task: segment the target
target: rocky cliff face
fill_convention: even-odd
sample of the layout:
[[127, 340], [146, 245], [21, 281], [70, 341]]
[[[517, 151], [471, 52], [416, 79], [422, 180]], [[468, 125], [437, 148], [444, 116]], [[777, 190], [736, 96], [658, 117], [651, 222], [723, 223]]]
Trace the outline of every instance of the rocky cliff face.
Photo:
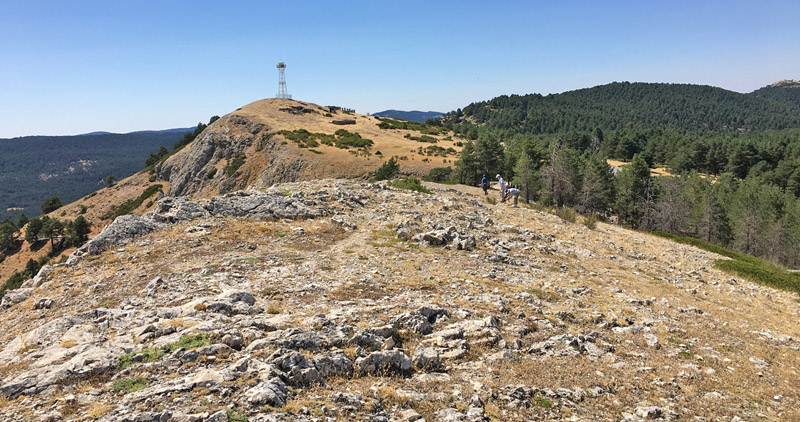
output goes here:
[[[262, 186], [268, 186], [281, 181], [294, 181], [306, 166], [306, 162], [302, 157], [292, 155], [277, 139], [273, 139], [269, 127], [242, 116], [231, 114], [220, 119], [208, 128], [184, 150], [154, 168], [157, 179], [171, 182], [168, 196], [200, 196], [204, 193], [214, 192], [225, 193], [244, 188], [256, 181]], [[250, 166], [233, 174], [225, 174], [225, 168], [236, 158], [254, 154], [258, 152], [264, 162], [258, 167]]]
[[316, 421], [339, 420], [402, 421], [581, 420], [797, 420], [800, 393], [795, 387], [800, 361], [797, 296], [755, 285], [712, 269], [716, 255], [602, 223], [595, 231], [531, 209], [487, 204], [476, 188], [433, 186], [434, 196], [398, 190], [383, 185], [326, 180], [283, 184], [267, 190], [250, 189], [204, 200], [164, 197], [147, 215], [121, 217], [63, 264], [46, 267], [0, 309], [0, 420], [205, 421]]

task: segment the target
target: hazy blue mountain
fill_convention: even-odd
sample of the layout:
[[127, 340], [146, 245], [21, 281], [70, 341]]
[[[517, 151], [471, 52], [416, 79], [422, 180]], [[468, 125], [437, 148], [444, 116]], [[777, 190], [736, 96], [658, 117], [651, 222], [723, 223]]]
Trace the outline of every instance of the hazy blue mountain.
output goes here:
[[444, 113], [432, 111], [424, 112], [420, 111], [387, 110], [372, 114], [372, 116], [393, 118], [423, 123], [430, 119], [433, 119], [443, 115]]
[[23, 212], [30, 217], [40, 214], [40, 204], [43, 199], [54, 195], [59, 196], [64, 203], [71, 202], [102, 187], [104, 179], [112, 173], [118, 180], [144, 168], [145, 158], [162, 146], [171, 149], [172, 145], [183, 137], [184, 133], [194, 128], [154, 131], [144, 131], [125, 134], [98, 133], [69, 136], [34, 136], [0, 139], [0, 218], [14, 218]]

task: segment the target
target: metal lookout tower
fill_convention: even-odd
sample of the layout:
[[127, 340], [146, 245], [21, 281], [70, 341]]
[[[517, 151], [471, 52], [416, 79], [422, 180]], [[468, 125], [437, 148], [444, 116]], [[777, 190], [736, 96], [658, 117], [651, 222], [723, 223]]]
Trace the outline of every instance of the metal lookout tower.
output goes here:
[[286, 86], [285, 75], [285, 70], [286, 66], [284, 62], [280, 61], [277, 65], [279, 72], [279, 91], [276, 98], [286, 98], [291, 99], [291, 95], [288, 94]]

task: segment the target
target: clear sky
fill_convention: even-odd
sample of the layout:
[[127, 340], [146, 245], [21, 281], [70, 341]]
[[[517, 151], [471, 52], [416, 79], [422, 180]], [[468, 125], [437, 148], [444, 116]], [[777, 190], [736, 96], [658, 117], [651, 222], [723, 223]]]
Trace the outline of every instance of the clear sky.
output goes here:
[[503, 94], [556, 93], [618, 81], [708, 84], [744, 93], [783, 79], [800, 79], [800, 0], [666, 1], [484, 1], [228, 1], [126, 0], [74, 1], [2, 0], [0, 19], [0, 137], [75, 134], [101, 130], [119, 132], [192, 126], [216, 114], [221, 116], [255, 100], [276, 96], [278, 89], [277, 61], [285, 60], [288, 91], [294, 98], [323, 105], [340, 105], [364, 114], [388, 109], [448, 111]]

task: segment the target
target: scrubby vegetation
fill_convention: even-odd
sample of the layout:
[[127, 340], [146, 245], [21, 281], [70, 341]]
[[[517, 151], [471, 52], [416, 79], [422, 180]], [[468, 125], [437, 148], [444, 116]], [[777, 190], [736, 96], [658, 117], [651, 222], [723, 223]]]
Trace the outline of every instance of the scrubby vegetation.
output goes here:
[[413, 136], [409, 134], [405, 134], [404, 138], [417, 141], [420, 142], [433, 143], [437, 143], [438, 141], [439, 140], [429, 135]]
[[195, 335], [182, 335], [177, 342], [171, 343], [162, 348], [156, 347], [143, 349], [138, 351], [129, 353], [121, 356], [118, 360], [117, 367], [123, 369], [133, 365], [135, 356], [139, 356], [135, 361], [148, 362], [155, 362], [167, 353], [171, 353], [180, 348], [183, 348], [188, 350], [212, 344], [207, 333], [200, 333]]
[[244, 154], [240, 153], [230, 159], [225, 167], [223, 171], [224, 174], [229, 177], [234, 175], [238, 169], [242, 167], [246, 161], [246, 157]]
[[148, 386], [148, 380], [140, 376], [136, 377], [128, 378], [121, 378], [116, 380], [113, 385], [113, 391], [120, 392], [125, 394], [141, 390]]
[[373, 145], [373, 140], [362, 138], [360, 134], [342, 129], [337, 130], [333, 135], [318, 133], [313, 133], [303, 129], [298, 129], [294, 131], [287, 131], [285, 130], [277, 132], [286, 138], [293, 141], [301, 148], [311, 148], [316, 147], [322, 144], [329, 146], [334, 146], [341, 149], [346, 149], [353, 148], [366, 150]]
[[392, 157], [380, 167], [376, 171], [372, 179], [373, 181], [388, 180], [392, 179], [399, 171], [399, 165], [395, 157]]
[[397, 188], [401, 189], [405, 189], [428, 194], [433, 194], [430, 190], [424, 187], [419, 179], [415, 177], [406, 177], [406, 178], [395, 180], [388, 183], [388, 185]]
[[108, 217], [116, 218], [118, 216], [130, 214], [144, 203], [144, 201], [153, 196], [162, 189], [162, 184], [156, 184], [150, 186], [141, 194], [136, 198], [127, 201], [116, 208]]
[[390, 118], [377, 118], [382, 122], [378, 124], [378, 127], [382, 129], [401, 129], [418, 131], [427, 135], [438, 135], [446, 133], [449, 129], [439, 126], [432, 125], [425, 123], [421, 123], [396, 119]]
[[800, 293], [800, 273], [791, 273], [765, 260], [749, 255], [727, 249], [700, 239], [676, 235], [660, 231], [654, 231], [653, 234], [676, 242], [691, 245], [732, 259], [715, 261], [715, 267], [726, 272], [748, 279], [755, 282], [788, 291]]
[[432, 182], [441, 183], [449, 182], [453, 173], [452, 167], [437, 167], [430, 170], [428, 174], [423, 178], [426, 181]]

